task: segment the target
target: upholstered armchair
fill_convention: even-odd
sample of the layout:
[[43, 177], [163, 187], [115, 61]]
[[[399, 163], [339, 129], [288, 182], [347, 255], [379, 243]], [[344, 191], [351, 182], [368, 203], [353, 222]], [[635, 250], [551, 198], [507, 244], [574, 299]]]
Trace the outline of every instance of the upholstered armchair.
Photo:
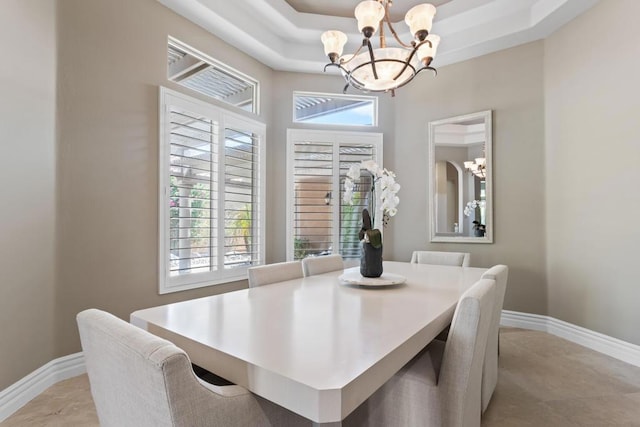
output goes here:
[[504, 301], [508, 277], [508, 267], [504, 265], [496, 265], [484, 273], [482, 278], [496, 280], [496, 301], [493, 310], [491, 324], [488, 338], [483, 371], [482, 386], [482, 407], [483, 413], [487, 408], [497, 384], [498, 378], [498, 361], [499, 339], [499, 332], [501, 313]]
[[310, 421], [255, 395], [237, 385], [217, 386], [200, 381], [194, 374], [187, 354], [173, 344], [100, 310], [90, 309], [77, 314], [77, 321], [93, 398], [101, 427], [159, 427], [266, 426], [311, 425]]
[[464, 293], [459, 301], [454, 315], [448, 340], [444, 342], [435, 340], [407, 364], [346, 419], [344, 425], [349, 426], [385, 427], [389, 426], [478, 427], [481, 421], [481, 391], [482, 371], [495, 297], [495, 280], [482, 279]]

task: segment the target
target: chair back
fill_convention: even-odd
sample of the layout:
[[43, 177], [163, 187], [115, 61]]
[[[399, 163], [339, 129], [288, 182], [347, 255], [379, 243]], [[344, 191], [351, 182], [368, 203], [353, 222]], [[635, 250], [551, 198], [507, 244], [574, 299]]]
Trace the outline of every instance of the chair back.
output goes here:
[[248, 270], [248, 280], [250, 288], [303, 277], [302, 265], [301, 261], [291, 261], [251, 267]]
[[488, 406], [489, 402], [496, 387], [498, 378], [498, 359], [499, 331], [501, 315], [506, 289], [508, 277], [508, 267], [504, 265], [496, 265], [483, 274], [482, 278], [496, 281], [496, 293], [489, 333], [487, 341], [482, 380], [482, 411], [484, 412]]
[[172, 426], [172, 413], [165, 380], [165, 370], [180, 371], [186, 376], [191, 368], [189, 360], [183, 351], [168, 341], [152, 335], [105, 312], [93, 308], [77, 314], [77, 321], [93, 398], [101, 426]]
[[487, 279], [481, 279], [462, 295], [457, 305], [448, 338], [445, 347], [440, 371], [438, 379], [438, 387], [442, 404], [442, 426], [480, 426], [481, 414], [481, 389], [482, 371], [489, 330], [495, 298], [495, 281]]
[[414, 251], [411, 259], [411, 263], [455, 266], [468, 267], [470, 262], [470, 253], [434, 251]]
[[302, 265], [304, 277], [340, 270], [344, 270], [344, 263], [341, 255], [337, 254], [330, 255], [304, 258], [302, 261]]

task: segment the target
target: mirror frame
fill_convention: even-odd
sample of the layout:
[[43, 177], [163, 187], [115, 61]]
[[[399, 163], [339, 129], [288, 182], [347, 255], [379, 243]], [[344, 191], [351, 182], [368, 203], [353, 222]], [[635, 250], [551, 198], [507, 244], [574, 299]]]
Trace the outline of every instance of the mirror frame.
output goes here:
[[[428, 123], [429, 143], [429, 157], [428, 161], [429, 171], [428, 201], [429, 203], [429, 230], [431, 242], [466, 243], [493, 243], [493, 187], [492, 130], [492, 110], [488, 110], [434, 121]], [[444, 236], [436, 234], [436, 219], [435, 204], [436, 190], [435, 179], [436, 175], [435, 164], [435, 127], [447, 124], [456, 124], [478, 119], [484, 119], [485, 125], [485, 145], [486, 171], [485, 189], [486, 211], [485, 223], [487, 230], [484, 237], [466, 236]], [[463, 210], [463, 205], [459, 207]]]

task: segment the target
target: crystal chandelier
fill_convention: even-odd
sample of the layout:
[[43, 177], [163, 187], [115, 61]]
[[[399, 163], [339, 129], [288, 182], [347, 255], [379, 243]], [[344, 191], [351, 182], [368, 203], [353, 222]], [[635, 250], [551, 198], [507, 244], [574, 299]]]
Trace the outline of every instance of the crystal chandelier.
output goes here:
[[[345, 93], [349, 86], [367, 92], [390, 92], [394, 95], [396, 89], [408, 83], [420, 72], [427, 69], [437, 73], [435, 68], [430, 67], [440, 41], [440, 37], [430, 33], [436, 9], [433, 5], [427, 3], [418, 5], [410, 9], [405, 16], [405, 22], [414, 38], [409, 44], [402, 42], [393, 27], [389, 17], [389, 9], [394, 0], [365, 0], [356, 5], [355, 12], [359, 31], [363, 34], [364, 38], [359, 48], [352, 54], [342, 55], [348, 37], [342, 32], [333, 30], [324, 32], [321, 37], [325, 52], [331, 62], [324, 69], [331, 66], [339, 68], [347, 83], [344, 88]], [[384, 29], [385, 23], [399, 47], [387, 47]], [[373, 48], [371, 39], [379, 29], [379, 48]]]
[[476, 158], [472, 161], [465, 161], [464, 164], [465, 169], [474, 175], [480, 178], [486, 178], [486, 158]]

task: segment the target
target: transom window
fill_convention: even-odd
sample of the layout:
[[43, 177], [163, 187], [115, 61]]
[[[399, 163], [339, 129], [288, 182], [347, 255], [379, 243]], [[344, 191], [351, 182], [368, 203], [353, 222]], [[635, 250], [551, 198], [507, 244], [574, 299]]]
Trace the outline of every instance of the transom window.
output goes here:
[[254, 113], [258, 114], [258, 81], [210, 57], [175, 39], [170, 37], [168, 43], [168, 79], [195, 91], [242, 109]]
[[295, 91], [293, 103], [294, 107], [293, 122], [334, 125], [377, 126], [377, 97], [371, 96], [364, 96], [329, 94]]
[[169, 89], [161, 88], [160, 193], [160, 294], [235, 280], [245, 279], [248, 266], [264, 263], [264, 234], [263, 219], [264, 169], [262, 149], [266, 127], [262, 124], [239, 116]]

